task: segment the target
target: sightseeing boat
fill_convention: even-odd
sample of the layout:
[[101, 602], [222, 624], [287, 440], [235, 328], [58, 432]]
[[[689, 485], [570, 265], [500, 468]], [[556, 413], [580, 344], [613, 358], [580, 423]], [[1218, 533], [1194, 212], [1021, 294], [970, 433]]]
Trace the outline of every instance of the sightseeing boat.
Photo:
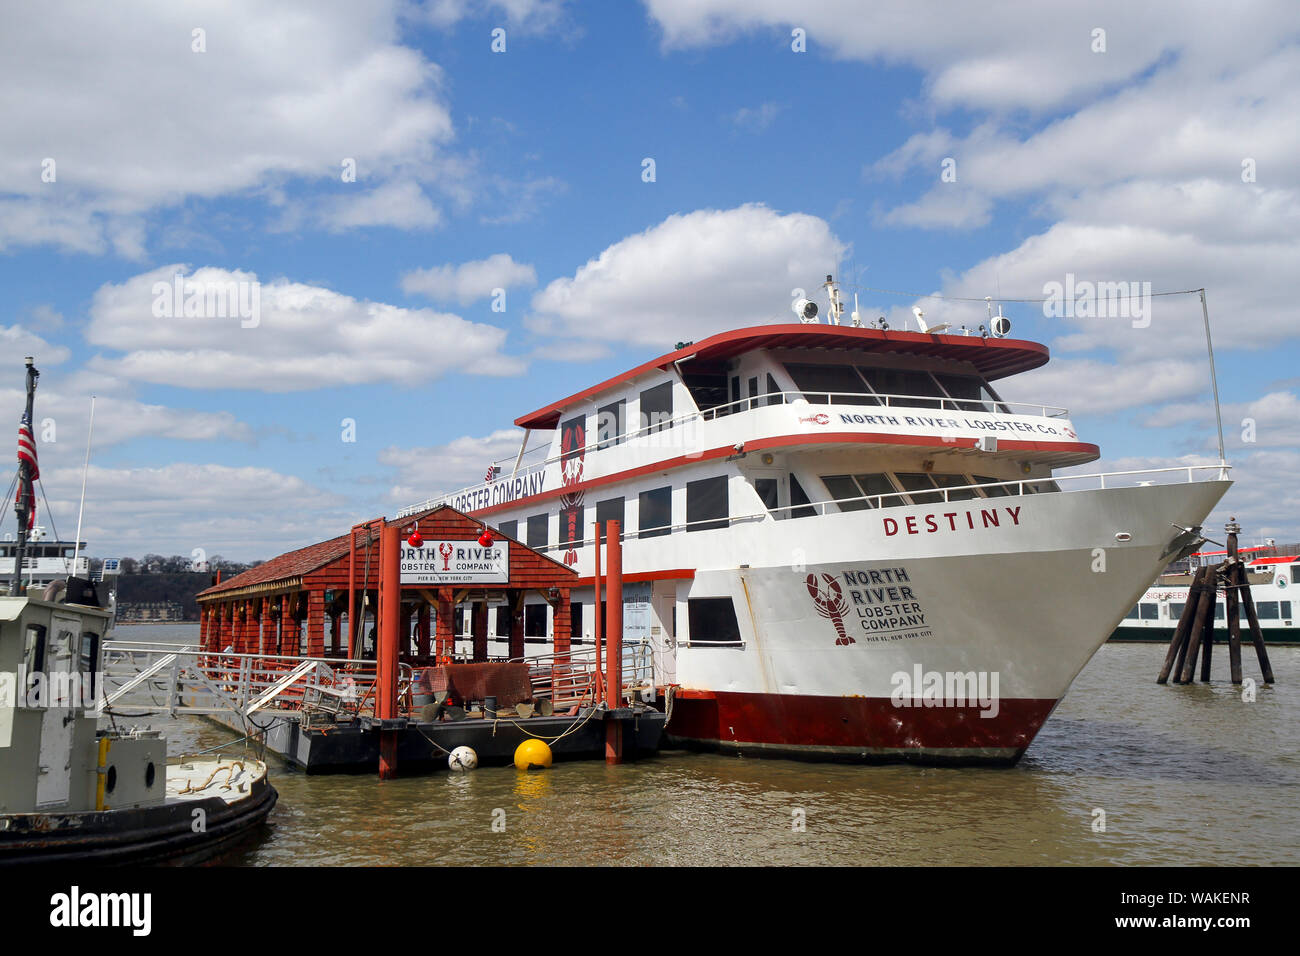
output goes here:
[[[656, 682], [668, 705], [670, 741], [743, 753], [833, 759], [1013, 763], [1021, 756], [1075, 677], [1163, 568], [1201, 544], [1200, 525], [1230, 485], [1224, 463], [1149, 472], [1059, 476], [1056, 470], [1095, 461], [1100, 449], [1078, 437], [1065, 408], [1005, 401], [993, 385], [1048, 362], [1046, 346], [1007, 337], [1010, 325], [1000, 314], [977, 332], [927, 327], [918, 313], [921, 332], [842, 322], [843, 306], [829, 276], [830, 312], [823, 325], [808, 302], [795, 303], [800, 322], [729, 330], [676, 349], [516, 419], [524, 434], [518, 457], [489, 466], [483, 482], [406, 508], [405, 516], [444, 502], [578, 570], [570, 621], [575, 647], [593, 639], [596, 526], [622, 522], [625, 642], [644, 642], [653, 651]], [[539, 598], [524, 608], [529, 643], [545, 644], [552, 610]], [[504, 609], [490, 634], [509, 633]], [[550, 439], [527, 447], [535, 431]]]
[[[1262, 636], [1267, 644], [1300, 644], [1300, 622], [1293, 613], [1294, 602], [1300, 601], [1300, 589], [1300, 555], [1271, 555], [1251, 558], [1242, 554]], [[1169, 642], [1187, 603], [1192, 574], [1165, 573], [1161, 575], [1126, 614], [1111, 636], [1113, 642]], [[1220, 634], [1226, 633], [1227, 612], [1225, 595], [1222, 586], [1216, 596], [1214, 623]], [[1243, 601], [1238, 610], [1243, 635], [1248, 633], [1246, 609]]]

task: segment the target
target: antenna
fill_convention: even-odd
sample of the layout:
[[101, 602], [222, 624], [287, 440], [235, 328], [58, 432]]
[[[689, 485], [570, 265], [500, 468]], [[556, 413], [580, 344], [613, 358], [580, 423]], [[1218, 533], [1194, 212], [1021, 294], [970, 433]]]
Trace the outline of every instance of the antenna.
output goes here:
[[828, 325], [839, 325], [844, 310], [839, 291], [831, 274], [827, 274], [823, 287], [827, 290], [830, 306], [827, 318]]
[[71, 575], [75, 577], [78, 562], [85, 498], [86, 483], [93, 431], [95, 398], [92, 394], [85, 460], [83, 466], [83, 477], [76, 535], [74, 541], [74, 552]]

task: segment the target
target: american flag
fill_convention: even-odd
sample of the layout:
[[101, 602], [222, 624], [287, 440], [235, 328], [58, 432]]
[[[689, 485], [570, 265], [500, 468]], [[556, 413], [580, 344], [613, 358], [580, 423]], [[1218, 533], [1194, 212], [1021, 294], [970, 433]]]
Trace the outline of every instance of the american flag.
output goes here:
[[18, 433], [17, 456], [20, 464], [26, 462], [31, 467], [28, 479], [19, 482], [15, 502], [16, 506], [20, 507], [25, 499], [28, 503], [28, 529], [34, 528], [36, 509], [35, 504], [33, 482], [40, 477], [35, 440], [30, 416], [25, 412], [20, 421]]

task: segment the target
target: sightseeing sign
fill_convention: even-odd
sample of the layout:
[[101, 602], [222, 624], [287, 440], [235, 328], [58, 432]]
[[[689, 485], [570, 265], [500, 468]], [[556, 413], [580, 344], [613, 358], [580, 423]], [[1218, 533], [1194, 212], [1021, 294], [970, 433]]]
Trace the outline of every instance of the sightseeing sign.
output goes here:
[[404, 543], [402, 548], [400, 580], [404, 584], [450, 584], [505, 583], [509, 580], [509, 544], [506, 540], [496, 541], [486, 547], [471, 539], [467, 540], [424, 540], [421, 547], [416, 548]]

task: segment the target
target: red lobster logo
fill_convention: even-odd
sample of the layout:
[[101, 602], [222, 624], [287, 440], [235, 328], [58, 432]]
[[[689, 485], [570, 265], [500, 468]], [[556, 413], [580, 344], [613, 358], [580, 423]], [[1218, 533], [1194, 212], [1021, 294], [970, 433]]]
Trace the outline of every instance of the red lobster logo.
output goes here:
[[438, 551], [444, 562], [444, 571], [449, 571], [449, 561], [454, 552], [453, 546], [446, 542], [441, 542], [438, 547]]
[[820, 615], [831, 620], [838, 634], [836, 645], [847, 645], [856, 643], [855, 639], [846, 633], [842, 617], [849, 609], [848, 603], [843, 596], [840, 585], [832, 575], [824, 573], [820, 575], [825, 583], [824, 587], [818, 583], [817, 574], [808, 574], [806, 581], [807, 589]]
[[817, 413], [817, 414], [800, 418], [799, 423], [812, 423], [822, 425], [827, 425], [830, 421], [829, 416], [823, 413]]

